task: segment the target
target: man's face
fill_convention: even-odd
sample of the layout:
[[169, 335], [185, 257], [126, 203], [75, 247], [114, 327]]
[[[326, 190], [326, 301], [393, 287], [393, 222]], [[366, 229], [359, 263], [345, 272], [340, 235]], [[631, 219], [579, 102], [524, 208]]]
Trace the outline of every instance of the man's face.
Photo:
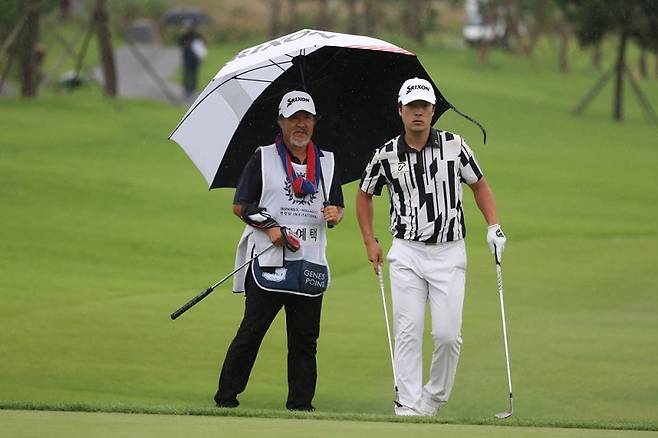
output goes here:
[[434, 112], [434, 106], [428, 102], [420, 100], [416, 100], [404, 105], [400, 106], [399, 112], [406, 131], [421, 132], [431, 128], [431, 122]]
[[281, 117], [277, 120], [282, 130], [283, 137], [287, 142], [290, 147], [301, 148], [306, 147], [313, 134], [316, 121], [315, 116], [303, 110], [298, 111], [288, 118]]

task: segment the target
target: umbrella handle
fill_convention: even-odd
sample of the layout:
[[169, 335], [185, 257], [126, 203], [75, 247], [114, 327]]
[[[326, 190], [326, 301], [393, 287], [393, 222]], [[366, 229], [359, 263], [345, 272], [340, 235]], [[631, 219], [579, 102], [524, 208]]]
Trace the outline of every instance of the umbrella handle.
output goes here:
[[[326, 207], [330, 205], [327, 196], [324, 180], [322, 170], [320, 165], [320, 180], [323, 193], [325, 201], [323, 202], [323, 206]], [[332, 229], [335, 225], [335, 224], [328, 222], [328, 228]]]
[[[335, 224], [331, 222], [327, 222], [328, 228], [334, 228]], [[326, 207], [330, 205], [328, 201], [325, 201], [323, 204], [324, 207]]]

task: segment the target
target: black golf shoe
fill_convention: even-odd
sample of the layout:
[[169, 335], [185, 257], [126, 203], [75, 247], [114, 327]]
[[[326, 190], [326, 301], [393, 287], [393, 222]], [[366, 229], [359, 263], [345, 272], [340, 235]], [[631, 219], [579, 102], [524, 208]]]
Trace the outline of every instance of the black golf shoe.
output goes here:
[[221, 408], [236, 408], [239, 406], [239, 402], [236, 400], [219, 400], [221, 401], [216, 401], [216, 407]]

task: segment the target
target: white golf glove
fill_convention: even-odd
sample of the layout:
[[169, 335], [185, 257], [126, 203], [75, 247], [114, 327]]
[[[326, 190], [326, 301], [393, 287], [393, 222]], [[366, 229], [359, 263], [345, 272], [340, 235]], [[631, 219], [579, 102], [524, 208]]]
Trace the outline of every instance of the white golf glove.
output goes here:
[[496, 253], [495, 254], [497, 262], [502, 262], [502, 255], [506, 241], [506, 238], [499, 224], [495, 224], [488, 227], [487, 236], [487, 241], [492, 254]]

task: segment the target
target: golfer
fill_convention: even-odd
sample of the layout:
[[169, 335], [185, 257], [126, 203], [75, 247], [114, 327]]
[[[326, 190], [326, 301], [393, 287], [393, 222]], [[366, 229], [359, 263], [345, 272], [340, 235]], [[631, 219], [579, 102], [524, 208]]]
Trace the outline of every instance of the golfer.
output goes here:
[[246, 296], [244, 316], [236, 335], [229, 347], [220, 374], [218, 388], [214, 398], [218, 407], [238, 407], [238, 397], [245, 389], [263, 337], [281, 308], [285, 308], [288, 346], [288, 393], [286, 407], [290, 410], [312, 411], [317, 377], [316, 348], [319, 335], [322, 295], [329, 285], [329, 269], [326, 257], [326, 223], [338, 224], [343, 216], [343, 197], [332, 153], [321, 150], [311, 140], [316, 123], [316, 108], [311, 95], [300, 91], [291, 91], [283, 96], [279, 106], [278, 123], [281, 130], [271, 145], [259, 147], [245, 166], [235, 193], [233, 212], [246, 223], [236, 256], [236, 267], [261, 251], [266, 251], [253, 261], [246, 272], [242, 270], [234, 279], [234, 292], [244, 291]]
[[[461, 137], [452, 133], [433, 129], [431, 125], [436, 99], [432, 85], [424, 79], [413, 78], [403, 82], [398, 95], [398, 111], [404, 127], [403, 133], [377, 149], [364, 172], [356, 198], [357, 215], [368, 257], [377, 273], [383, 260], [382, 249], [373, 233], [372, 195], [380, 195], [383, 187], [387, 185], [391, 206], [390, 229], [394, 239], [388, 254], [394, 318], [395, 352], [393, 356], [399, 394], [394, 408], [397, 415], [434, 415], [448, 401], [454, 381], [462, 342], [461, 331], [465, 282], [466, 258], [464, 239], [466, 235], [461, 183], [466, 183], [472, 191], [478, 206], [488, 224], [487, 240], [491, 249], [501, 255], [506, 240], [500, 226], [492, 193], [472, 152]], [[428, 380], [424, 387], [422, 379], [422, 344], [426, 304], [429, 303], [431, 315], [431, 333], [434, 343]]]

